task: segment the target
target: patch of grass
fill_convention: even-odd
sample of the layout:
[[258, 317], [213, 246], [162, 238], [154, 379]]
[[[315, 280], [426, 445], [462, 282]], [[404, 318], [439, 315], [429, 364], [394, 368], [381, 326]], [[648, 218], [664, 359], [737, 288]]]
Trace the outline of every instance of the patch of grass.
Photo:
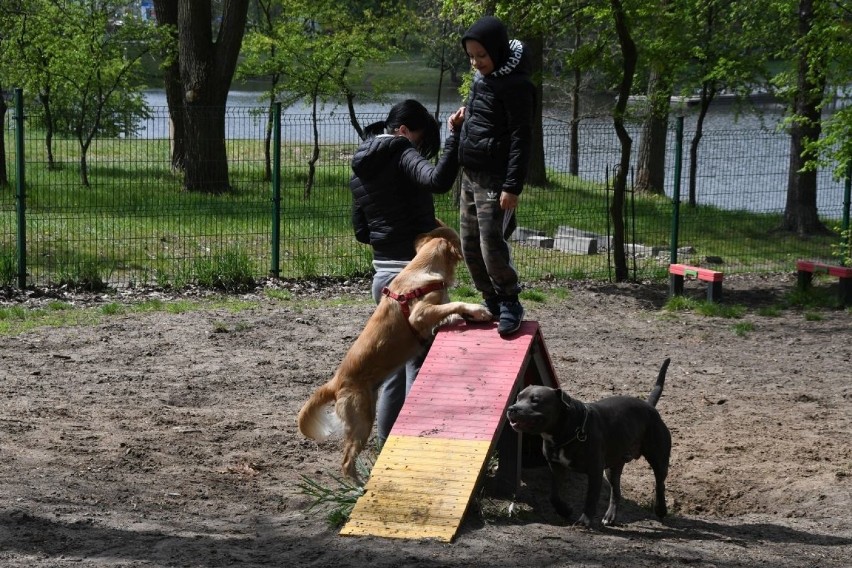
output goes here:
[[529, 289], [521, 292], [519, 295], [521, 299], [536, 303], [546, 303], [546, 295], [539, 290], [535, 289]]
[[705, 316], [726, 318], [731, 319], [737, 319], [741, 318], [746, 314], [747, 310], [744, 306], [738, 305], [732, 305], [702, 300], [698, 302], [697, 312]]
[[731, 305], [686, 297], [681, 295], [670, 298], [663, 307], [667, 312], [692, 311], [710, 317], [716, 317], [736, 319], [743, 317], [747, 311], [745, 307], [740, 305]]
[[749, 322], [739, 322], [734, 325], [734, 332], [738, 337], [743, 337], [755, 329], [754, 323]]
[[269, 298], [281, 301], [290, 301], [294, 298], [291, 292], [287, 290], [275, 289], [265, 289], [264, 294]]
[[777, 306], [767, 306], [765, 307], [760, 307], [757, 311], [758, 315], [765, 317], [779, 317], [783, 311], [781, 307]]
[[465, 284], [457, 284], [451, 291], [452, 296], [459, 299], [459, 301], [475, 302], [481, 300], [481, 295], [473, 286]]
[[830, 288], [817, 286], [810, 286], [805, 289], [795, 287], [785, 295], [784, 301], [788, 306], [803, 309], [836, 308], [840, 307], [837, 295], [832, 292]]
[[804, 313], [804, 317], [806, 321], [822, 321], [823, 317], [821, 313], [809, 311]]
[[[341, 527], [349, 518], [352, 510], [359, 497], [365, 493], [363, 487], [350, 480], [333, 475], [329, 476], [333, 479], [333, 484], [325, 484], [302, 474], [302, 481], [296, 485], [301, 493], [310, 498], [311, 502], [307, 508], [307, 512], [323, 512], [330, 526], [335, 527]], [[373, 459], [368, 459], [363, 453], [357, 460], [356, 465], [359, 475], [363, 480], [368, 478], [373, 465]]]
[[13, 252], [0, 252], [0, 287], [10, 287], [16, 283], [17, 279], [17, 262]]
[[245, 252], [238, 248], [226, 250], [208, 257], [203, 257], [195, 259], [194, 265], [197, 283], [202, 287], [212, 289], [217, 289], [235, 293], [243, 292], [254, 287], [255, 283], [253, 275], [254, 268], [251, 261]]
[[101, 306], [100, 311], [105, 315], [115, 315], [120, 314], [125, 312], [124, 306], [118, 303], [114, 302], [110, 302]]

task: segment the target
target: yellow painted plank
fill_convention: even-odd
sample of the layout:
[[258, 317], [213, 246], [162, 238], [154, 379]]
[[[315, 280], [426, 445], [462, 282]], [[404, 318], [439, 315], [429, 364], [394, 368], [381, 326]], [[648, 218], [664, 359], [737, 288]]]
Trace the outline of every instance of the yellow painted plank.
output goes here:
[[432, 538], [450, 542], [460, 525], [487, 458], [491, 442], [466, 440], [434, 439], [392, 435], [388, 439], [373, 468], [364, 493], [357, 502], [347, 523], [341, 531], [341, 535], [368, 535], [398, 538]]

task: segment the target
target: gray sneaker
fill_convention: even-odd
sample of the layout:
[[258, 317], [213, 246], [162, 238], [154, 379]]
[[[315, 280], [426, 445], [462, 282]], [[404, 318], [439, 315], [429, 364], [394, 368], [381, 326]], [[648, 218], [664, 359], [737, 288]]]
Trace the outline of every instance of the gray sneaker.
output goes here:
[[499, 335], [504, 336], [510, 335], [518, 331], [523, 320], [524, 314], [524, 310], [520, 302], [512, 300], [500, 302], [499, 319], [498, 331]]

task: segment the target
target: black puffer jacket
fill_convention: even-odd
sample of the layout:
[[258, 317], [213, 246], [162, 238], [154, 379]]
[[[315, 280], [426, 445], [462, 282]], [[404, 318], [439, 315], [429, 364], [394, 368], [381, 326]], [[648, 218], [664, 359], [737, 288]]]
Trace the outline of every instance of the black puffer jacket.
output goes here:
[[512, 52], [506, 65], [483, 77], [477, 72], [466, 104], [465, 119], [462, 127], [459, 153], [461, 166], [469, 170], [496, 174], [504, 178], [501, 189], [517, 195], [521, 193], [528, 169], [531, 143], [532, 121], [535, 98], [535, 90], [529, 76], [530, 64], [524, 45], [516, 39], [509, 44]]
[[415, 255], [414, 240], [417, 235], [433, 230], [437, 225], [432, 194], [450, 191], [458, 172], [458, 133], [447, 138], [440, 161], [435, 165], [420, 155], [408, 139], [402, 136], [381, 135], [367, 140], [360, 146], [353, 157], [350, 187], [353, 197], [353, 225], [357, 241], [372, 245], [375, 260], [411, 260]]

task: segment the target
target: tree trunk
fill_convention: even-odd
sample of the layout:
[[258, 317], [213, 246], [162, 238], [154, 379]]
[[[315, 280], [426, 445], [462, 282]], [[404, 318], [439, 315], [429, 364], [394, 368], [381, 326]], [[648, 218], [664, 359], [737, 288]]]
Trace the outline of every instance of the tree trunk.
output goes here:
[[184, 186], [185, 190], [218, 193], [230, 190], [225, 139], [225, 115], [227, 99], [245, 28], [249, 0], [225, 0], [217, 37], [213, 40], [211, 1], [203, 2], [195, 0], [178, 0], [179, 63], [185, 115], [184, 134], [185, 141]]
[[[573, 84], [571, 88], [571, 99], [572, 107], [571, 111], [569, 149], [569, 173], [575, 176], [579, 176], [579, 134], [580, 112], [580, 99], [581, 91], [582, 69], [578, 66], [573, 67]], [[576, 54], [582, 48], [582, 40], [581, 27], [579, 22], [575, 22], [575, 36], [574, 49]]]
[[[170, 120], [170, 140], [171, 166], [175, 171], [182, 172], [184, 168], [186, 154], [183, 91], [180, 78], [180, 62], [178, 53], [174, 52], [168, 55], [168, 62], [163, 71], [164, 85]], [[174, 0], [154, 0], [155, 13], [158, 26], [172, 26], [172, 38], [176, 45], [179, 41], [177, 32], [178, 18], [178, 6]]]
[[664, 191], [666, 147], [667, 140], [669, 109], [671, 94], [671, 81], [666, 75], [666, 71], [654, 66], [651, 70], [648, 87], [649, 112], [644, 121], [637, 157], [638, 162], [636, 184], [636, 191], [663, 195]]
[[[8, 173], [6, 163], [6, 153], [5, 138], [6, 126], [5, 121], [8, 108], [4, 97], [0, 94], [0, 187], [7, 187], [9, 183]], [[0, 93], [3, 92], [1, 84], [0, 86]]]
[[39, 95], [39, 100], [44, 111], [45, 144], [45, 148], [47, 159], [47, 164], [48, 170], [56, 170], [55, 159], [52, 146], [52, 140], [54, 132], [54, 121], [52, 111], [50, 88], [46, 87]]
[[624, 117], [633, 81], [637, 59], [637, 50], [625, 20], [624, 8], [620, 0], [610, 0], [618, 38], [622, 55], [622, 77], [619, 84], [617, 100], [613, 114], [614, 127], [621, 145], [620, 161], [615, 177], [610, 213], [613, 224], [613, 256], [615, 264], [615, 276], [617, 282], [625, 281], [629, 276], [625, 252], [624, 205], [632, 144], [632, 140], [624, 125]]
[[817, 173], [815, 169], [802, 170], [805, 164], [815, 157], [806, 145], [818, 139], [821, 133], [821, 114], [820, 107], [824, 96], [826, 81], [824, 71], [824, 62], [816, 59], [816, 55], [810, 51], [808, 41], [802, 41], [811, 31], [814, 18], [813, 0], [800, 0], [798, 14], [798, 38], [803, 44], [798, 54], [797, 73], [797, 85], [794, 93], [792, 113], [794, 119], [791, 124], [790, 135], [790, 164], [788, 178], [787, 197], [784, 215], [780, 229], [794, 233], [800, 236], [827, 233], [827, 229], [819, 219], [817, 207]]
[[527, 174], [526, 183], [533, 185], [542, 186], [546, 185], [547, 181], [543, 140], [543, 106], [542, 102], [543, 92], [541, 77], [543, 66], [543, 38], [539, 34], [526, 42], [532, 57], [532, 65], [536, 95], [536, 102], [533, 114], [529, 169]]
[[697, 204], [697, 182], [698, 160], [698, 150], [701, 138], [703, 137], [703, 124], [708, 111], [716, 92], [715, 84], [704, 82], [702, 88], [699, 111], [696, 122], [696, 129], [690, 144], [689, 157], [688, 194], [688, 205], [694, 208]]

